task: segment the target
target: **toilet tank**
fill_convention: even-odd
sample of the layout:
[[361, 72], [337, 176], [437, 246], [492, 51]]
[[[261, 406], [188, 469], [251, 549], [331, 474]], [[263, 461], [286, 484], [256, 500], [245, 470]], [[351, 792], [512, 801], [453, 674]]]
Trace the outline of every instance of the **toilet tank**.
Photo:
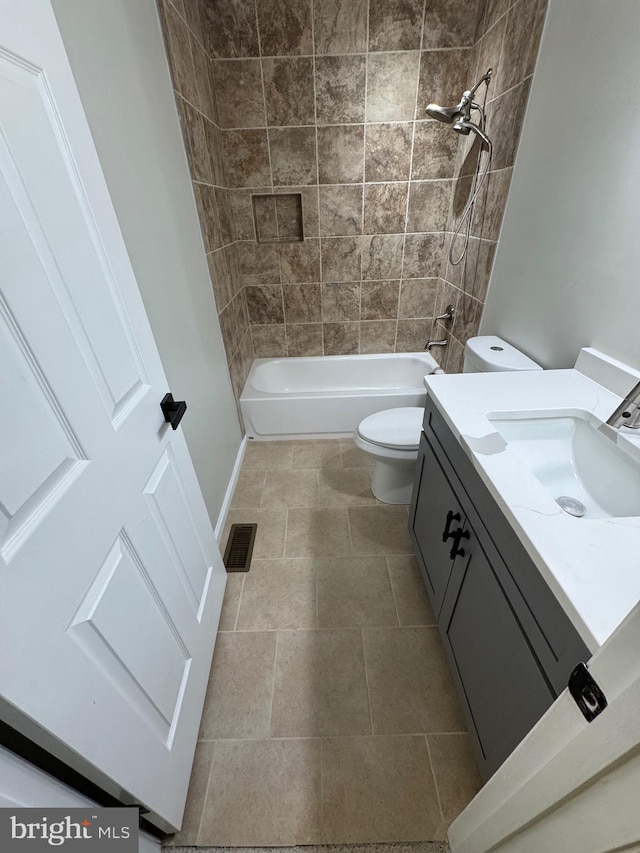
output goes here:
[[516, 371], [542, 370], [541, 366], [508, 343], [497, 336], [478, 336], [469, 339], [466, 344], [465, 349], [463, 368], [463, 373]]

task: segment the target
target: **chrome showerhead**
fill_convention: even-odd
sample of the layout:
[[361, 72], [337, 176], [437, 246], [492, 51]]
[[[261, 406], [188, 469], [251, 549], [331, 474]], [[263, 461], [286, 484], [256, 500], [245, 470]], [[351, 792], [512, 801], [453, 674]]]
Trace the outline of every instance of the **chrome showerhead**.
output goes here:
[[429, 117], [436, 119], [442, 122], [451, 124], [458, 117], [462, 115], [462, 103], [455, 107], [446, 108], [434, 103], [430, 103], [426, 108], [425, 111]]

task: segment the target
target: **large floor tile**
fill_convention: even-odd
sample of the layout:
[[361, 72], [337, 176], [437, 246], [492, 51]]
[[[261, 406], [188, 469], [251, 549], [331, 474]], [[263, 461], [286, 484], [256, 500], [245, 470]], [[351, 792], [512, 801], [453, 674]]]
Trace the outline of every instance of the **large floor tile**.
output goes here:
[[213, 742], [203, 741], [198, 744], [196, 749], [181, 831], [174, 835], [169, 843], [173, 846], [179, 845], [190, 846], [196, 846], [204, 806], [214, 749]]
[[245, 524], [254, 523], [258, 524], [253, 554], [253, 559], [267, 559], [283, 557], [284, 551], [287, 517], [287, 509], [279, 507], [274, 509], [231, 509], [228, 514], [225, 530], [222, 540], [222, 550], [226, 545], [230, 527], [234, 523]]
[[353, 555], [380, 555], [409, 554], [413, 553], [408, 531], [408, 514], [405, 506], [378, 506], [349, 507], [348, 511], [352, 550]]
[[434, 839], [440, 823], [440, 813], [425, 740], [422, 736], [400, 737], [359, 737], [322, 739], [322, 804], [323, 838], [326, 843], [380, 842], [425, 840]]
[[293, 453], [293, 441], [248, 441], [242, 466], [243, 470], [256, 469], [263, 470], [291, 468]]
[[444, 821], [447, 827], [461, 813], [482, 786], [482, 780], [473, 756], [469, 736], [465, 734], [449, 734], [447, 735], [431, 735], [427, 738]]
[[232, 572], [227, 574], [227, 581], [220, 618], [218, 629], [220, 631], [233, 631], [235, 630], [243, 585], [246, 574], [242, 572]]
[[199, 845], [260, 847], [319, 843], [320, 837], [320, 744], [318, 740], [288, 739], [284, 740], [218, 742], [215, 747], [208, 793], [199, 836]]
[[318, 471], [313, 469], [296, 469], [294, 470], [271, 470], [266, 473], [266, 480], [262, 498], [262, 505], [266, 508], [279, 507], [312, 507], [318, 504]]
[[376, 499], [371, 491], [371, 471], [366, 468], [340, 468], [320, 470], [319, 475], [319, 487], [318, 502], [320, 506], [349, 506], [376, 505]]
[[279, 632], [273, 693], [271, 736], [278, 737], [366, 734], [371, 732], [370, 717], [360, 630], [334, 630]]
[[327, 440], [318, 440], [294, 441], [292, 468], [308, 468], [321, 469], [342, 467], [341, 445], [339, 439], [331, 439]]
[[362, 468], [371, 469], [375, 467], [375, 461], [371, 455], [365, 452], [356, 446], [352, 438], [346, 438], [340, 440], [341, 445], [342, 465], [345, 468]]
[[394, 629], [363, 629], [363, 641], [374, 734], [465, 732], [465, 728], [437, 628], [425, 627], [406, 627]]
[[385, 557], [370, 557], [362, 558], [348, 557], [343, 559], [335, 558], [317, 559], [318, 628], [398, 625], [398, 619]]
[[348, 555], [350, 551], [349, 528], [346, 508], [291, 508], [288, 512], [288, 518], [285, 553], [287, 557], [338, 556]]
[[239, 475], [237, 483], [235, 487], [231, 504], [231, 508], [255, 508], [260, 507], [265, 480], [266, 472], [262, 470], [242, 470]]
[[199, 737], [207, 740], [221, 738], [253, 738], [268, 737], [270, 717], [276, 640], [276, 633], [230, 632], [218, 634]]
[[400, 624], [410, 626], [432, 626], [437, 624], [436, 619], [427, 592], [426, 587], [415, 557], [407, 555], [386, 556], [397, 608]]
[[246, 574], [241, 604], [237, 624], [237, 630], [310, 629], [317, 627], [316, 582], [316, 575], [312, 561], [308, 559], [282, 559], [280, 560], [253, 560], [250, 572]]

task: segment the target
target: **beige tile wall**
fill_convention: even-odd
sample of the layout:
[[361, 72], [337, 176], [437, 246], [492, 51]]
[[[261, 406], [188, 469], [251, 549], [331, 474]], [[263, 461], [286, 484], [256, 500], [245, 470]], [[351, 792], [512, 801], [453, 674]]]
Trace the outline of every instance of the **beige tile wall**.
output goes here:
[[[475, 1], [470, 14], [451, 15], [450, 2], [431, 0], [426, 17], [423, 0], [280, 0], [276, 3], [257, 0], [255, 18], [247, 12], [252, 3], [235, 0], [208, 0], [208, 8], [231, 29], [247, 26], [244, 42], [218, 40], [211, 58], [227, 160], [227, 175], [233, 202], [241, 270], [255, 357], [336, 354], [421, 349], [427, 341], [433, 317], [443, 238], [452, 191], [457, 140], [422, 118], [426, 88], [417, 84], [427, 74], [429, 97], [449, 99], [463, 89], [476, 28]], [[277, 193], [302, 191], [304, 244], [256, 245], [251, 212], [252, 193]]]
[[[340, 354], [422, 349], [429, 337], [448, 337], [448, 349], [436, 353], [450, 372], [459, 369], [464, 341], [477, 330], [508, 188], [547, 0], [356, 0], [159, 0], [184, 134], [233, 384], [238, 396], [253, 357]], [[489, 132], [495, 142], [492, 170], [475, 217], [467, 263], [453, 268], [446, 260], [451, 232], [468, 194], [473, 163], [466, 141], [441, 124], [424, 118], [424, 107], [429, 100], [451, 105], [490, 63], [496, 71], [489, 93]], [[252, 195], [301, 193], [304, 242], [257, 243], [254, 224]], [[452, 330], [441, 329], [432, 319], [450, 301], [459, 309]]]
[[243, 280], [241, 276], [231, 193], [229, 189], [222, 126], [229, 111], [214, 90], [214, 71], [211, 56], [217, 40], [235, 38], [238, 44], [243, 44], [244, 33], [225, 33], [213, 12], [200, 0], [158, 0], [158, 5], [192, 180], [224, 343], [235, 395], [239, 396], [254, 356]]
[[[468, 85], [472, 85], [490, 67], [494, 68], [487, 99], [488, 132], [494, 146], [490, 171], [478, 200], [472, 222], [471, 237], [466, 259], [456, 267], [449, 262], [448, 253], [452, 232], [468, 199], [477, 148], [472, 148], [472, 140], [461, 136], [456, 157], [456, 182], [448, 222], [437, 293], [437, 312], [441, 314], [449, 303], [456, 308], [455, 322], [449, 327], [437, 322], [433, 337], [448, 340], [447, 349], [433, 351], [448, 373], [461, 371], [464, 345], [469, 337], [477, 334], [510, 185], [511, 176], [547, 7], [547, 0], [488, 0], [480, 17], [469, 68]], [[463, 243], [460, 239], [456, 244], [456, 255], [460, 252]]]

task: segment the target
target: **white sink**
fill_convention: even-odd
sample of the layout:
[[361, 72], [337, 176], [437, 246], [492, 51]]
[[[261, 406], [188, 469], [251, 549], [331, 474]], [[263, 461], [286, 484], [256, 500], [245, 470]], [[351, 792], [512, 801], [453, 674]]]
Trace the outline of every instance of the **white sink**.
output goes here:
[[560, 498], [570, 498], [559, 502], [568, 512], [586, 518], [627, 517], [640, 516], [640, 465], [590, 423], [586, 411], [584, 416], [548, 417], [529, 416], [524, 418], [509, 417], [505, 415], [489, 416], [492, 425], [512, 449], [529, 468], [556, 501]]

